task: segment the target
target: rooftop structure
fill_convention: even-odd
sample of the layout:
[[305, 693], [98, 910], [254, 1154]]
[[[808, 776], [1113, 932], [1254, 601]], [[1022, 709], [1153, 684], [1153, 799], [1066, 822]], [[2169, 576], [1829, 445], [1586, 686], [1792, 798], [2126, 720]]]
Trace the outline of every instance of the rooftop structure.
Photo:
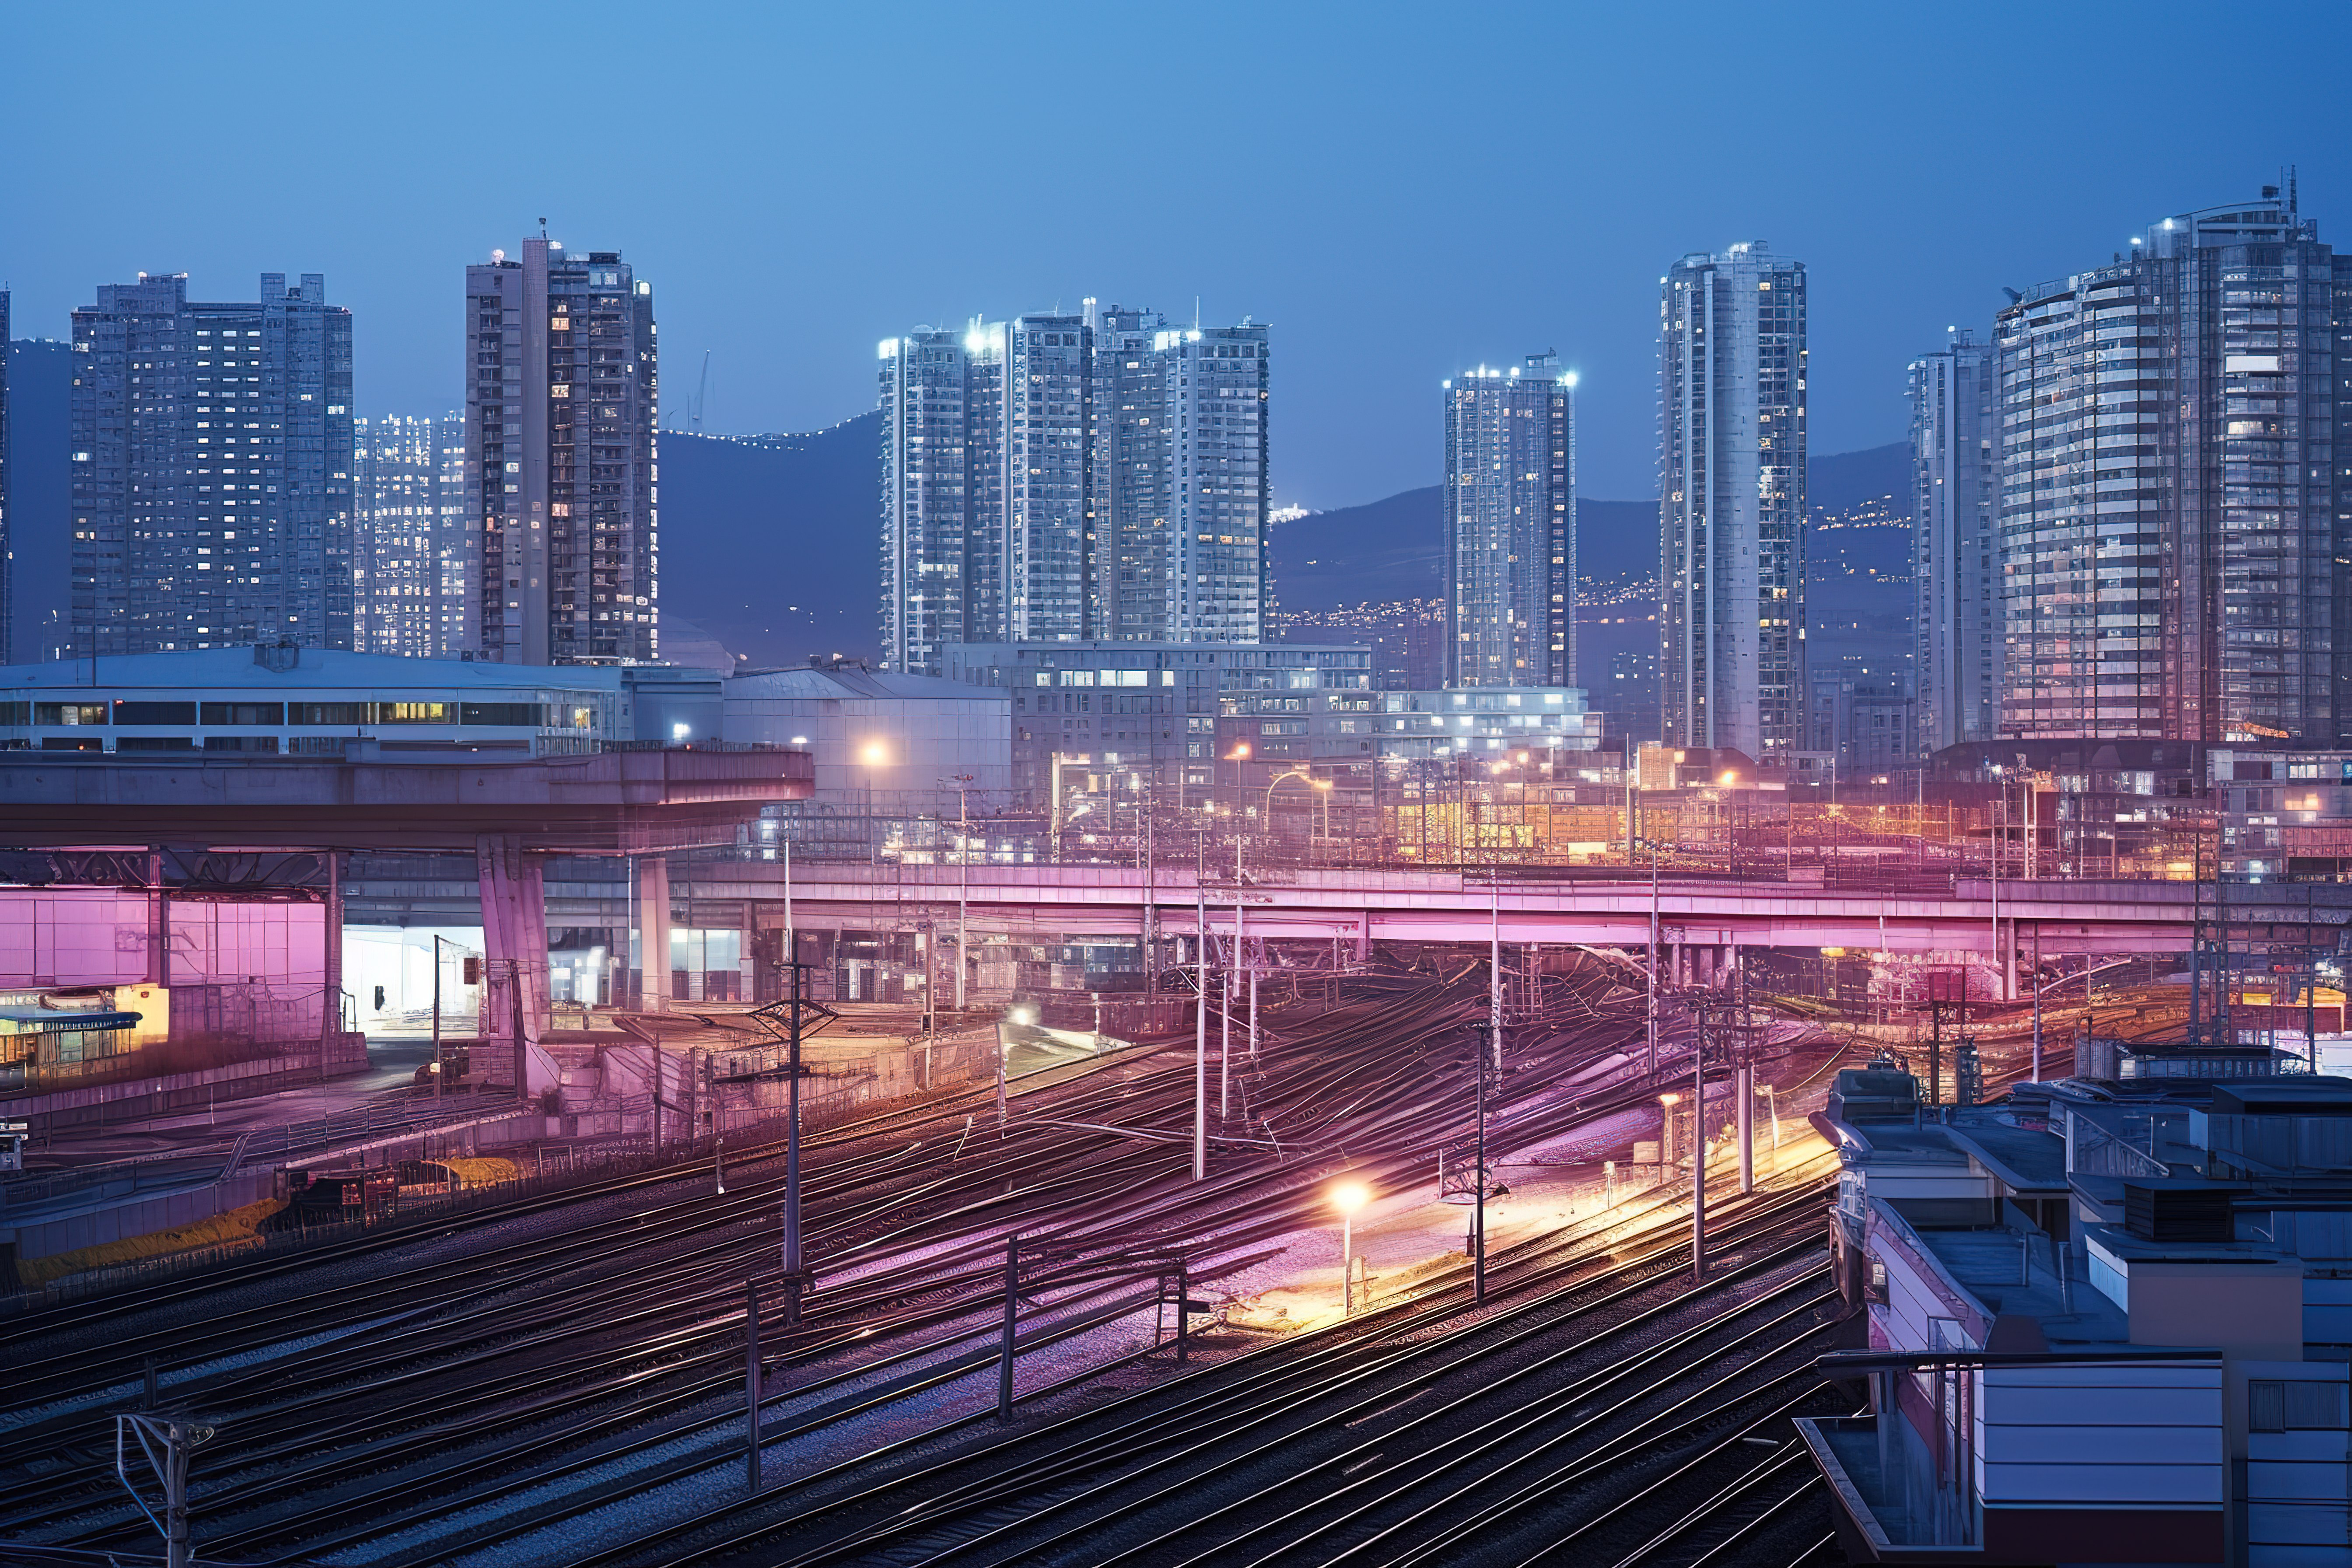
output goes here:
[[[1827, 1356], [1824, 1369], [1869, 1379], [1872, 1415], [1798, 1423], [1830, 1482], [1850, 1559], [1927, 1562], [1956, 1549], [1985, 1563], [2221, 1561], [2233, 1538], [2249, 1563], [2284, 1563], [2340, 1523], [2352, 1501], [2341, 1455], [2352, 1332], [2351, 1241], [2341, 1222], [2352, 1190], [2352, 1079], [2284, 1076], [2273, 1052], [2193, 1048], [2140, 1052], [2139, 1072], [2117, 1076], [2112, 1054], [2079, 1059], [2094, 1075], [2024, 1084], [1993, 1106], [1921, 1105], [1917, 1080], [1890, 1065], [1841, 1071], [1822, 1125], [1844, 1163], [1832, 1230], [1841, 1289], [1868, 1321], [1867, 1348]], [[2300, 1436], [2314, 1429], [2337, 1432], [2332, 1466]]]
[[482, 661], [415, 658], [288, 646], [83, 658], [0, 668], [0, 751], [260, 758], [425, 755], [457, 752], [547, 756], [591, 752], [605, 742], [636, 738], [630, 683], [620, 669], [524, 668]]
[[1012, 789], [1011, 699], [1000, 690], [932, 678], [838, 663], [828, 666], [746, 673], [724, 683], [725, 732], [729, 741], [805, 750], [814, 759], [812, 809], [934, 813], [959, 810], [966, 795], [1001, 804]]
[[1250, 644], [1090, 640], [1065, 642], [952, 645], [942, 650], [942, 672], [949, 681], [1010, 692], [1014, 790], [1035, 804], [1053, 793], [1050, 760], [1056, 755], [1089, 758], [1111, 767], [1186, 768], [1204, 781], [1218, 756], [1219, 716], [1226, 695], [1297, 700], [1301, 710], [1334, 693], [1370, 694], [1370, 654], [1362, 647], [1309, 644]]

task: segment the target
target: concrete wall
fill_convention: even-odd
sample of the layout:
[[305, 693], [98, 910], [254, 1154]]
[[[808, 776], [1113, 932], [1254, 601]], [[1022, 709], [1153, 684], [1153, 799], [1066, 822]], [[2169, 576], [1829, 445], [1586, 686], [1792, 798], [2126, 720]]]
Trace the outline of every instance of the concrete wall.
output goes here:
[[[152, 978], [147, 973], [147, 900], [144, 892], [110, 888], [0, 888], [0, 985], [105, 985]], [[170, 906], [167, 984], [255, 984], [318, 988], [324, 979], [323, 905], [311, 901], [232, 901], [174, 898]]]
[[[0, 1229], [0, 1242], [14, 1239], [17, 1259], [33, 1260], [193, 1224], [273, 1195], [275, 1172], [264, 1166], [203, 1186], [141, 1198]], [[0, 1289], [12, 1289], [16, 1282], [13, 1275], [0, 1270]]]
[[350, 1032], [335, 1036], [335, 1044], [323, 1064], [316, 1047], [299, 1054], [278, 1054], [178, 1073], [119, 1079], [0, 1101], [8, 1118], [33, 1121], [36, 1131], [139, 1118], [318, 1083], [323, 1079], [368, 1070], [364, 1037]]

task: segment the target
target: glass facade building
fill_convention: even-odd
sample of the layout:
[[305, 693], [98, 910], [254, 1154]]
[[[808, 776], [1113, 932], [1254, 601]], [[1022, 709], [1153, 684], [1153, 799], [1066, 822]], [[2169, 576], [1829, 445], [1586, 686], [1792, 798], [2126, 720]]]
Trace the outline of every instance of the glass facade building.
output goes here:
[[1444, 683], [1450, 686], [1570, 687], [1576, 685], [1573, 375], [1560, 373], [1556, 357], [1547, 353], [1507, 372], [1482, 366], [1446, 384], [1444, 522], [1446, 616]]
[[1994, 350], [1962, 330], [1949, 348], [1916, 358], [1909, 367], [1914, 539], [1916, 743], [1926, 753], [1964, 742], [1991, 740], [1998, 735], [2005, 641], [1996, 527], [1998, 426], [1994, 419]]
[[349, 648], [353, 643], [352, 316], [326, 300], [323, 276], [262, 274], [257, 303], [190, 302], [184, 275], [142, 276], [133, 284], [100, 286], [96, 304], [73, 312], [74, 375], [70, 399], [70, 650], [77, 655], [125, 654], [290, 641], [304, 647]]
[[942, 647], [960, 642], [1122, 639], [1257, 643], [1264, 630], [1267, 495], [1265, 484], [1266, 328], [1171, 329], [1150, 311], [1088, 302], [1080, 315], [1031, 315], [953, 331], [925, 328], [880, 345], [879, 401], [883, 417], [880, 621], [886, 668], [939, 674]]
[[454, 414], [435, 417], [394, 416], [356, 422], [355, 579], [354, 645], [357, 651], [430, 658], [455, 657], [477, 644], [467, 634], [468, 591], [464, 416]]
[[1661, 675], [1663, 740], [1671, 746], [1734, 748], [1758, 760], [1804, 749], [1807, 731], [1805, 488], [1806, 273], [1801, 263], [1771, 255], [1761, 241], [1683, 257], [1661, 282]]
[[[1234, 693], [1259, 693], [1254, 713], [1277, 713], [1276, 736], [1304, 738], [1315, 693], [1343, 692], [1364, 696], [1363, 713], [1372, 711], [1370, 651], [1360, 647], [1304, 644], [1205, 646], [1196, 642], [1091, 639], [1073, 642], [955, 645], [941, 651], [947, 680], [1010, 692], [1014, 789], [1034, 801], [1050, 790], [1054, 758], [1083, 758], [1128, 768], [1181, 767], [1202, 779], [1218, 757], [1218, 721], [1223, 698]], [[1295, 711], [1298, 729], [1282, 728]]]
[[2259, 200], [2166, 217], [2107, 265], [2025, 290], [1998, 318], [2001, 460], [2000, 517], [2006, 579], [2006, 735], [2332, 743], [2352, 721], [2352, 648], [2338, 631], [2351, 620], [2352, 490], [2336, 459], [2347, 437], [2332, 370], [2352, 348], [2352, 269], [2297, 213], [2293, 194], [2266, 186]]
[[465, 434], [468, 549], [474, 557], [472, 631], [480, 656], [510, 664], [646, 662], [658, 657], [657, 358], [652, 289], [614, 251], [567, 252], [558, 242], [526, 238], [519, 262], [499, 252], [467, 274], [467, 394]]

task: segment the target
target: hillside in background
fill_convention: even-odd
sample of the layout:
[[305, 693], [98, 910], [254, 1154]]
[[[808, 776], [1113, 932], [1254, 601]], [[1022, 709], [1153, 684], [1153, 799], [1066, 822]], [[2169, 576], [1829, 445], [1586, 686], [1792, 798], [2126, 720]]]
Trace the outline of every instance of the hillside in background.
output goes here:
[[719, 437], [666, 432], [661, 438], [661, 593], [665, 617], [681, 617], [754, 667], [803, 663], [811, 653], [877, 657], [879, 413], [869, 412], [816, 434], [755, 437]]
[[[1360, 506], [1315, 513], [1277, 527], [1272, 542], [1273, 569], [1278, 595], [1285, 611], [1336, 609], [1355, 604], [1429, 596], [1442, 571], [1442, 489], [1433, 485]], [[1656, 502], [1579, 499], [1579, 573], [1586, 583], [1588, 602], [1609, 602], [1654, 579], [1657, 569], [1658, 516]], [[1853, 513], [1879, 498], [1901, 498], [1908, 483], [1909, 447], [1899, 444], [1814, 458], [1808, 467], [1808, 500], [1820, 542], [1822, 524]], [[1815, 550], [1813, 581], [1837, 596], [1849, 577], [1873, 578], [1898, 572], [1907, 560], [1908, 536], [1893, 542], [1876, 530], [1829, 541], [1826, 556]]]

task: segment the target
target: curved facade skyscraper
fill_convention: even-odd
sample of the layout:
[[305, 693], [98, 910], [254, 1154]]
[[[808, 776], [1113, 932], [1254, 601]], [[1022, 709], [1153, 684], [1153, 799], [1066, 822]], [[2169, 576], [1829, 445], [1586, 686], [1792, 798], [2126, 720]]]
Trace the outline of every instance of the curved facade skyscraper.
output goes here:
[[2025, 289], [1998, 317], [2000, 525], [2006, 594], [2004, 735], [2336, 744], [2352, 733], [2352, 489], [2337, 459], [2352, 435], [2332, 372], [2352, 351], [2352, 269], [2296, 212], [2293, 194], [2266, 186], [2258, 200], [2167, 217], [2105, 265]]

